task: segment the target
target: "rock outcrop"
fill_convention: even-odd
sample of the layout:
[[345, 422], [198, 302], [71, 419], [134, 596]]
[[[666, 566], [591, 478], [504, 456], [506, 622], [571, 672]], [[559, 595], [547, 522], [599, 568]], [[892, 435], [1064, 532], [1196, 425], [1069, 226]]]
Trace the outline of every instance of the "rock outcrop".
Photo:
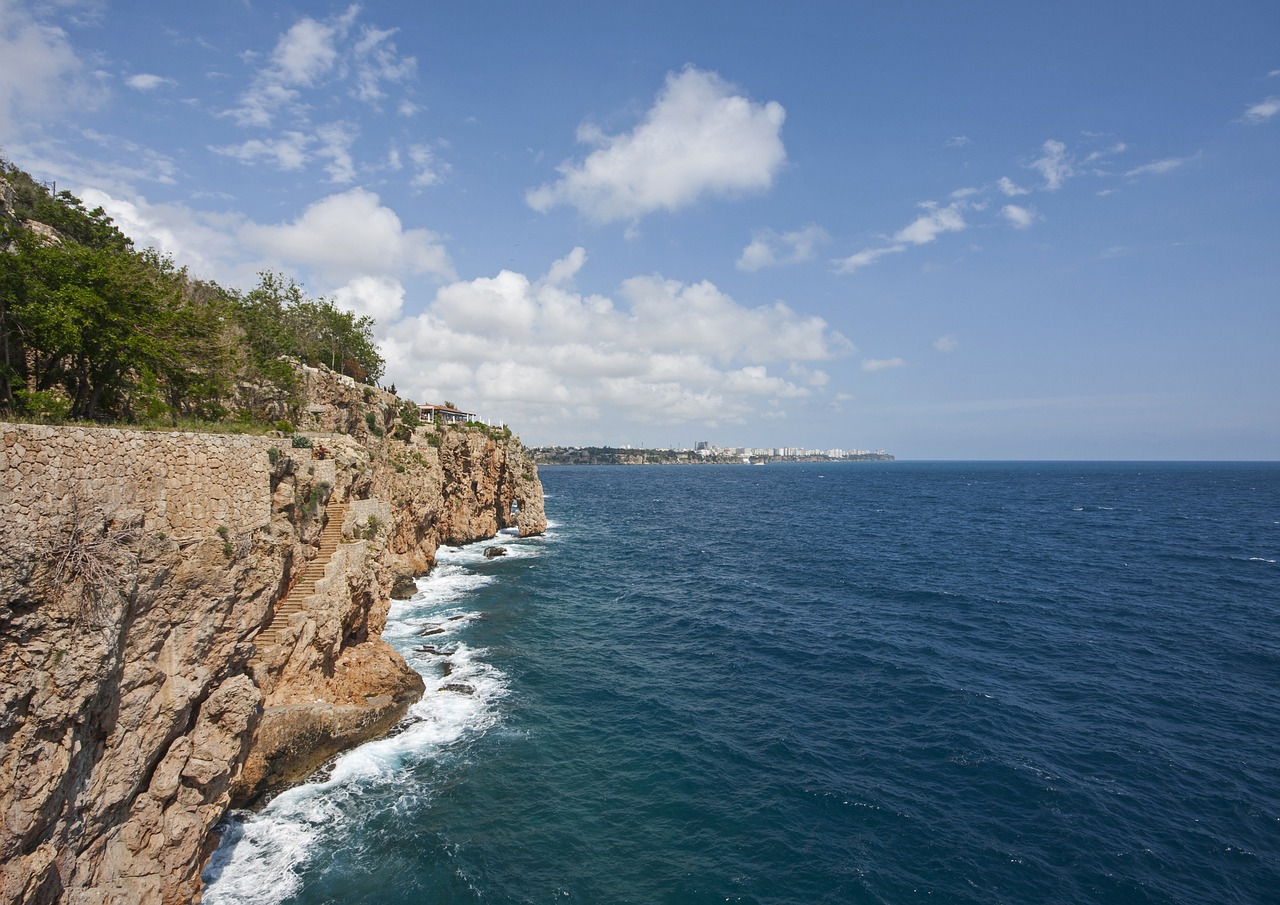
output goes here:
[[[417, 427], [406, 442], [386, 435], [396, 422], [396, 399], [321, 369], [306, 374], [308, 406], [326, 406], [314, 426], [354, 433], [311, 433], [312, 448], [294, 448], [287, 437], [245, 437], [13, 425], [0, 426], [0, 862], [0, 903], [181, 903], [198, 897], [200, 869], [217, 841], [212, 829], [231, 803], [250, 802], [304, 777], [340, 750], [388, 731], [422, 692], [421, 680], [381, 638], [395, 577], [427, 572], [438, 544], [479, 540], [511, 526], [531, 535], [545, 530], [540, 483], [520, 444], [505, 432], [479, 428]], [[344, 503], [342, 537], [301, 610], [275, 631], [275, 610], [316, 555], [328, 501]]]

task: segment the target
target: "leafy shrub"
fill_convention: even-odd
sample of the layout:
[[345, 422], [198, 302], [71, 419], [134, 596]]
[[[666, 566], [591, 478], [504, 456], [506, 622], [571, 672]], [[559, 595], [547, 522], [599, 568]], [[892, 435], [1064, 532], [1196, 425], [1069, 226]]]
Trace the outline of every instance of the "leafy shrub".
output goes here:
[[272, 447], [267, 450], [267, 452], [270, 464], [274, 467], [278, 463], [281, 456], [281, 450], [276, 447]]
[[19, 410], [25, 415], [43, 422], [61, 423], [71, 415], [72, 404], [65, 394], [57, 391], [41, 390], [16, 390], [14, 394]]
[[276, 422], [274, 429], [279, 431], [287, 435], [294, 434], [295, 429], [289, 421], [281, 419]]
[[400, 405], [399, 418], [401, 423], [411, 429], [420, 426], [422, 422], [419, 409], [416, 403], [409, 401], [405, 401]]

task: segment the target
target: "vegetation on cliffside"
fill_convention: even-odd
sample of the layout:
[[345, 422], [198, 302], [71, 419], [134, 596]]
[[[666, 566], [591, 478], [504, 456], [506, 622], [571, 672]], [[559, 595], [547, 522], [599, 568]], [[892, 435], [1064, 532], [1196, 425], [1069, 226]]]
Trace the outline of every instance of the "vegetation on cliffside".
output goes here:
[[0, 416], [53, 421], [74, 420], [138, 423], [192, 418], [207, 422], [264, 417], [235, 392], [237, 384], [270, 385], [274, 396], [296, 397], [296, 371], [285, 358], [323, 365], [367, 384], [383, 376], [384, 363], [372, 339], [373, 320], [344, 311], [325, 298], [310, 299], [292, 279], [267, 271], [247, 294], [196, 277], [153, 249], [137, 250], [100, 207], [89, 211], [70, 191], [56, 192], [0, 157], [0, 407]]

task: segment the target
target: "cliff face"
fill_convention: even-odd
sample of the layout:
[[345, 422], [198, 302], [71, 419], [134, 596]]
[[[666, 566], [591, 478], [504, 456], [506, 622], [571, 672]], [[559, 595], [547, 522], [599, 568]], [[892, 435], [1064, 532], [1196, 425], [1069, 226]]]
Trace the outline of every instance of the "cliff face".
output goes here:
[[428, 570], [438, 543], [477, 540], [512, 525], [531, 535], [545, 529], [540, 485], [518, 442], [495, 432], [417, 428], [409, 443], [372, 434], [366, 412], [383, 431], [394, 423], [394, 397], [356, 387], [325, 370], [308, 374], [308, 403], [364, 432], [315, 436], [317, 449], [294, 449], [287, 439], [4, 425], [0, 463], [0, 887], [0, 902], [187, 902], [199, 893], [199, 871], [216, 841], [210, 831], [232, 801], [247, 802], [304, 777], [338, 751], [387, 731], [422, 692], [421, 680], [381, 638], [394, 578]]

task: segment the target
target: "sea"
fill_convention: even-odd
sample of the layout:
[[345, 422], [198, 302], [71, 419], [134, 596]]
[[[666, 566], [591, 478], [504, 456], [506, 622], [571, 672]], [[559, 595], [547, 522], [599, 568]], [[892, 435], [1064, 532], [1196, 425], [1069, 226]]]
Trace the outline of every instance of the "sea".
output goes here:
[[545, 535], [446, 548], [412, 600], [394, 604], [385, 636], [425, 678], [429, 692], [391, 736], [351, 751], [256, 813], [232, 813], [206, 873], [206, 905], [536, 903], [1280, 903], [1280, 464], [894, 462], [709, 466], [543, 467], [550, 527]]

